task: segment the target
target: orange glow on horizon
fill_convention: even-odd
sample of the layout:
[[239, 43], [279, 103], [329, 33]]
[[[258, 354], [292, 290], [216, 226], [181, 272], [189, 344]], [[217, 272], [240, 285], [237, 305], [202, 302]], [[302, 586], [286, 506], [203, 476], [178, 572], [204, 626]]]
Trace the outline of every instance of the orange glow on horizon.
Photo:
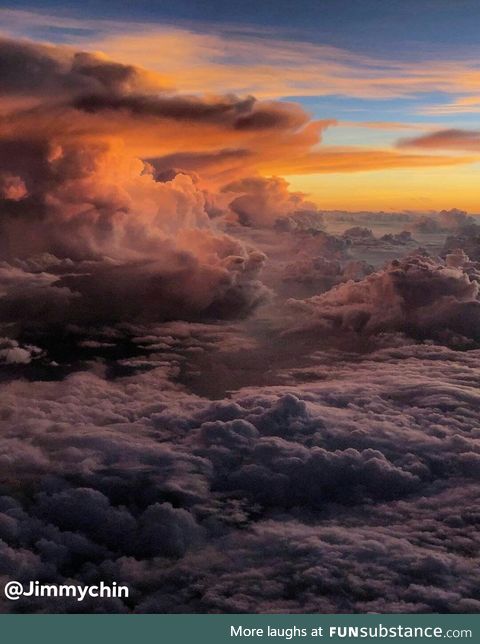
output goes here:
[[466, 166], [427, 168], [423, 168], [421, 172], [413, 168], [409, 168], [353, 173], [311, 174], [286, 176], [292, 190], [302, 191], [323, 210], [379, 210], [392, 211], [415, 210], [422, 211], [458, 208], [475, 214], [480, 213], [480, 196], [478, 188], [478, 176], [480, 169], [480, 162]]

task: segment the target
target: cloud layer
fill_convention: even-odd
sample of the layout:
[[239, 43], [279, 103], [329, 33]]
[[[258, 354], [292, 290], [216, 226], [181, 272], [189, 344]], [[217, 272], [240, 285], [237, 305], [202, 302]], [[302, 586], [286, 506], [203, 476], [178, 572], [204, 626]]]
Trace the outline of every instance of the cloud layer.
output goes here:
[[[59, 383], [14, 382], [2, 387], [3, 496], [1, 502], [2, 572], [22, 580], [95, 582], [100, 578], [129, 584], [133, 592], [130, 601], [81, 606], [85, 611], [190, 612], [298, 611], [331, 612], [477, 612], [476, 588], [479, 583], [471, 563], [476, 551], [476, 488], [479, 472], [477, 424], [478, 351], [462, 355], [444, 348], [410, 346], [385, 350], [352, 363], [349, 357], [318, 355], [317, 383], [293, 385], [299, 374], [291, 370], [292, 384], [280, 387], [245, 389], [231, 398], [212, 402], [187, 394], [170, 384], [163, 369], [112, 383], [93, 373], [76, 374]], [[17, 603], [22, 610], [48, 610], [52, 607], [24, 599]], [[18, 495], [28, 486], [28, 498]]]
[[[472, 566], [478, 547], [479, 411], [480, 276], [477, 221], [459, 209], [430, 213], [324, 213], [304, 194], [291, 190], [282, 173], [351, 171], [465, 162], [463, 157], [379, 149], [323, 146], [322, 136], [335, 120], [313, 120], [299, 104], [236, 94], [179, 93], [160, 72], [71, 49], [3, 39], [0, 43], [2, 111], [0, 121], [0, 578], [53, 583], [113, 581], [130, 585], [130, 599], [81, 604], [84, 612], [478, 612], [478, 566]], [[1, 611], [50, 612], [51, 601], [24, 598]], [[54, 604], [56, 613], [80, 609], [66, 600]], [[371, 79], [371, 92], [383, 94], [378, 80]], [[422, 138], [415, 145], [433, 147]]]

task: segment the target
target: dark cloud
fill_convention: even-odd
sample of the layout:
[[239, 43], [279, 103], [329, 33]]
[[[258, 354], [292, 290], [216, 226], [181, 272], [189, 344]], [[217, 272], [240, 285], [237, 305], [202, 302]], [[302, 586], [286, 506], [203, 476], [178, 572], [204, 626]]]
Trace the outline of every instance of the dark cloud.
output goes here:
[[123, 111], [136, 118], [155, 118], [198, 123], [211, 123], [240, 130], [251, 130], [292, 129], [302, 127], [309, 121], [304, 111], [293, 104], [270, 103], [266, 102], [258, 103], [254, 97], [240, 99], [234, 96], [223, 98], [208, 99], [191, 96], [162, 96], [136, 95], [120, 96], [99, 94], [79, 97], [72, 105], [77, 109], [91, 113], [107, 111]]
[[96, 91], [110, 93], [117, 93], [148, 86], [148, 75], [142, 70], [133, 66], [117, 63], [86, 52], [73, 53], [67, 48], [40, 45], [36, 43], [18, 42], [3, 38], [0, 42], [0, 58], [2, 62], [0, 76], [0, 93], [4, 96], [17, 96], [38, 97], [44, 100], [51, 96], [54, 100], [72, 93], [76, 94]]
[[[129, 604], [82, 606], [80, 610], [156, 612], [328, 611], [343, 612], [475, 612], [477, 577], [470, 566], [477, 539], [476, 481], [478, 477], [477, 351], [462, 353], [436, 347], [408, 345], [397, 349], [386, 349], [353, 362], [350, 357], [318, 355], [316, 382], [299, 384], [295, 370], [291, 370], [292, 386], [246, 389], [227, 399], [212, 402], [178, 390], [161, 368], [143, 375], [113, 382], [90, 373], [73, 374], [62, 383], [14, 382], [2, 386], [2, 423], [10, 429], [2, 438], [4, 495], [1, 501], [2, 574], [25, 580], [36, 577], [58, 583], [70, 579], [92, 584], [100, 578], [129, 584], [133, 592]], [[41, 600], [20, 600], [19, 609], [42, 610]], [[27, 484], [30, 491], [28, 499], [21, 492]], [[72, 610], [67, 602], [59, 611]]]
[[[480, 262], [480, 227], [472, 229], [469, 231], [465, 230], [461, 233], [457, 235], [451, 235], [446, 238], [442, 252], [442, 256], [447, 256], [452, 255], [450, 262], [457, 256], [459, 257], [458, 261], [462, 261], [467, 264], [469, 258], [474, 262]], [[463, 251], [463, 253], [459, 253], [459, 251]]]
[[269, 294], [267, 290], [254, 276], [259, 264], [254, 258], [235, 257], [235, 265], [230, 268], [226, 257], [226, 265], [204, 267], [186, 253], [182, 262], [172, 253], [172, 266], [166, 271], [164, 263], [146, 262], [117, 265], [104, 262], [93, 263], [64, 275], [41, 274], [25, 272], [6, 264], [0, 271], [0, 282], [4, 288], [0, 302], [0, 321], [10, 325], [15, 324], [22, 331], [37, 329], [39, 331], [70, 323], [87, 324], [103, 324], [125, 321], [142, 321], [171, 319], [180, 316], [186, 319], [225, 319], [245, 316]]

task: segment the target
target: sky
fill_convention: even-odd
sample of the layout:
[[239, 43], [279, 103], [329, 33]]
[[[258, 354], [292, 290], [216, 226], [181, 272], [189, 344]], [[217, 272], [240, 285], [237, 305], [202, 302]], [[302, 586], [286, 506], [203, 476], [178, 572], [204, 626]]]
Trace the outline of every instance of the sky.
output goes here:
[[479, 63], [477, 37], [479, 3], [458, 1], [204, 2], [63, 2], [0, 5], [0, 582], [95, 585], [115, 582], [130, 587], [129, 598], [86, 598], [23, 596], [13, 603], [0, 591], [0, 613], [479, 613], [480, 340]]
[[[164, 82], [178, 91], [196, 95], [229, 93], [298, 104], [314, 119], [329, 122], [312, 145], [326, 160], [312, 169], [309, 165], [268, 160], [257, 167], [262, 175], [278, 174], [287, 177], [293, 189], [307, 192], [316, 204], [324, 209], [429, 210], [457, 207], [473, 212], [480, 212], [480, 200], [476, 186], [480, 163], [478, 133], [480, 63], [476, 24], [480, 18], [480, 6], [472, 0], [427, 0], [423, 2], [338, 1], [291, 2], [153, 2], [119, 3], [111, 2], [77, 2], [1, 3], [0, 12], [2, 34], [100, 52], [119, 62], [136, 65], [160, 74]], [[429, 134], [451, 130], [453, 135], [423, 139]]]

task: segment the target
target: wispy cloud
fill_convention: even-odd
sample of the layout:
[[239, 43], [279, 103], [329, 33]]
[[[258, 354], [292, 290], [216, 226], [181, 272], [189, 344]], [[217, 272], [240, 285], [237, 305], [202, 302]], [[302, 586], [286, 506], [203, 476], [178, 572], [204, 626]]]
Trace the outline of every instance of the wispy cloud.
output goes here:
[[480, 97], [476, 96], [468, 96], [457, 98], [453, 101], [441, 104], [426, 106], [428, 107], [421, 108], [420, 112], [424, 114], [435, 116], [451, 116], [469, 114], [475, 114], [480, 112]]
[[[305, 41], [285, 39], [278, 31], [229, 26], [198, 25], [194, 28], [155, 24], [131, 23], [108, 20], [93, 20], [0, 8], [1, 32], [17, 37], [43, 34], [44, 39], [60, 39], [63, 30], [71, 43], [89, 50], [101, 50], [119, 61], [142, 66], [168, 74], [180, 90], [190, 92], [222, 92], [252, 93], [259, 97], [314, 96], [340, 95], [361, 98], [403, 98], [435, 92], [468, 96], [455, 102], [459, 107], [477, 93], [480, 71], [477, 58], [466, 56], [463, 60], [429, 59], [408, 62], [362, 55], [357, 52]], [[467, 102], [462, 107], [473, 109]]]

